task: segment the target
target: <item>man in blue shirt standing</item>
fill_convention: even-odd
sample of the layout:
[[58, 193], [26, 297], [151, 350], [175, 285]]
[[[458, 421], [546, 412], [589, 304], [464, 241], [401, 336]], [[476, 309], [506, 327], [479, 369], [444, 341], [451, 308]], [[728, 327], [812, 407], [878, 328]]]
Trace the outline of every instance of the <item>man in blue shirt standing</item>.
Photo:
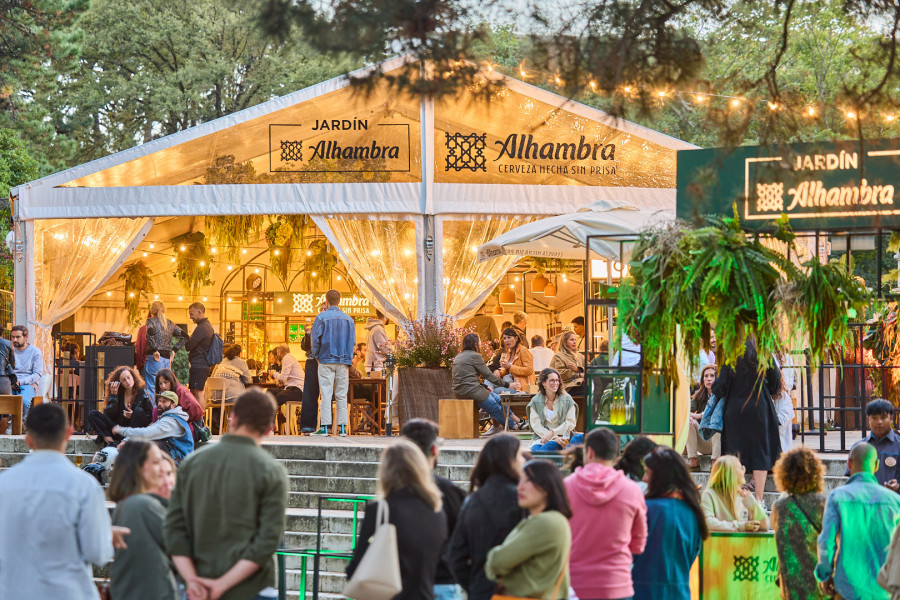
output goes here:
[[0, 475], [0, 504], [3, 508], [3, 524], [0, 533], [0, 599], [56, 600], [98, 600], [98, 595], [90, 565], [103, 566], [113, 558], [113, 534], [104, 491], [95, 478], [74, 466], [64, 454], [72, 430], [67, 423], [66, 414], [59, 404], [46, 403], [35, 406], [26, 417], [27, 433], [25, 439], [32, 451], [22, 461]]
[[332, 423], [332, 397], [336, 398], [339, 435], [343, 437], [347, 435], [347, 397], [349, 386], [349, 367], [352, 363], [354, 348], [356, 343], [355, 326], [354, 320], [340, 309], [341, 294], [336, 290], [329, 290], [326, 294], [327, 309], [317, 316], [312, 326], [311, 347], [310, 357], [318, 360], [318, 375], [322, 401], [321, 410], [321, 428], [312, 435], [328, 436]]
[[815, 570], [815, 575], [826, 595], [837, 593], [846, 600], [889, 599], [889, 594], [879, 586], [876, 579], [880, 568], [884, 564], [891, 538], [900, 516], [900, 495], [879, 484], [874, 475], [878, 466], [878, 453], [872, 445], [864, 442], [853, 446], [848, 460], [851, 476], [847, 483], [831, 492], [826, 503], [821, 534], [818, 538], [818, 563]]

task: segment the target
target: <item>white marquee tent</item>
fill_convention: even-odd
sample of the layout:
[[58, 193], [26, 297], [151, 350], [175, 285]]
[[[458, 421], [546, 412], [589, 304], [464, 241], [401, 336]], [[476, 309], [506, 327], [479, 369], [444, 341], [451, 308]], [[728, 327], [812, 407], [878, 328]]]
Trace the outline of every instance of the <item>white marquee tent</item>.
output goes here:
[[[113, 310], [122, 306], [122, 294], [114, 287], [123, 266], [144, 256], [153, 259], [171, 231], [202, 231], [204, 216], [308, 214], [364, 293], [398, 319], [431, 314], [465, 315], [479, 305], [517, 258], [513, 255], [482, 263], [474, 250], [486, 242], [535, 218], [571, 213], [600, 199], [634, 206], [644, 213], [675, 210], [675, 152], [693, 146], [492, 71], [482, 76], [501, 79], [506, 87], [487, 102], [478, 102], [467, 92], [451, 99], [398, 96], [379, 86], [368, 96], [357, 93], [343, 76], [12, 189], [15, 226], [16, 320], [37, 330], [36, 343], [47, 348], [49, 328], [88, 304]], [[152, 268], [158, 290], [174, 286], [170, 270]], [[382, 64], [386, 73], [400, 67], [408, 58], [398, 57]], [[218, 289], [211, 286], [199, 295], [218, 296]], [[225, 263], [215, 266], [212, 278], [217, 278]], [[184, 306], [198, 297], [184, 297]]]

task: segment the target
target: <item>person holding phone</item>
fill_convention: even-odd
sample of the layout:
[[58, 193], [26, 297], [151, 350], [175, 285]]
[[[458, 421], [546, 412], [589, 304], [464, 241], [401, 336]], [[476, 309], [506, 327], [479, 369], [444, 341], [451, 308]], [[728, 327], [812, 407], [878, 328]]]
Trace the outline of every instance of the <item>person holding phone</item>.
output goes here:
[[107, 404], [104, 411], [93, 410], [87, 417], [87, 423], [97, 434], [96, 443], [114, 444], [122, 440], [124, 436], [113, 434], [113, 428], [117, 425], [124, 427], [145, 427], [151, 424], [153, 406], [145, 389], [144, 381], [136, 369], [130, 366], [120, 366], [113, 371], [106, 380], [106, 390]]

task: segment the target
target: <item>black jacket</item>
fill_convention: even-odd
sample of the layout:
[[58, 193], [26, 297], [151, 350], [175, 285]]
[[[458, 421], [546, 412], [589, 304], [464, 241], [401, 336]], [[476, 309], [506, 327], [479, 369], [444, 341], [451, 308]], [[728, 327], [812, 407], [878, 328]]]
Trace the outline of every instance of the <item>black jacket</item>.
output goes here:
[[141, 387], [136, 393], [132, 406], [132, 415], [129, 419], [124, 416], [124, 406], [118, 395], [110, 395], [104, 413], [117, 425], [124, 427], [147, 427], [152, 421], [152, 416], [153, 406], [145, 389]]
[[[446, 517], [443, 511], [436, 512], [411, 489], [406, 488], [397, 491], [387, 498], [389, 510], [389, 522], [396, 527], [397, 539], [402, 585], [402, 590], [392, 600], [433, 600], [433, 590], [436, 571], [442, 549], [447, 539]], [[347, 568], [347, 577], [352, 577], [374, 534], [377, 511], [377, 502], [367, 505], [354, 556]]]
[[[435, 474], [434, 476], [435, 482], [442, 494], [442, 510], [446, 515], [448, 534], [447, 543], [453, 534], [461, 506], [465, 498], [465, 492], [455, 485], [448, 479]], [[442, 556], [436, 570], [436, 584], [453, 584], [457, 583], [443, 555], [448, 546], [446, 542], [441, 552]]]
[[461, 508], [446, 556], [446, 560], [458, 583], [467, 591], [469, 600], [488, 600], [493, 594], [497, 584], [487, 579], [484, 570], [487, 554], [493, 548], [503, 543], [506, 537], [524, 517], [525, 513], [518, 505], [516, 482], [497, 475], [489, 477], [482, 487], [467, 497]]
[[204, 317], [198, 322], [196, 327], [190, 336], [185, 346], [189, 353], [190, 368], [210, 368], [206, 358], [206, 354], [210, 346], [214, 332], [213, 328], [208, 319]]

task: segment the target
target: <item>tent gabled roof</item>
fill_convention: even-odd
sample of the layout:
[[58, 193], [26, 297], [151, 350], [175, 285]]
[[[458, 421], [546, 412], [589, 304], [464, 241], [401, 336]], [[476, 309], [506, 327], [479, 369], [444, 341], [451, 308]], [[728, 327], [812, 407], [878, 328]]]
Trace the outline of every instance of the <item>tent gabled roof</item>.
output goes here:
[[[374, 95], [355, 107], [349, 98], [358, 98], [349, 87], [351, 78], [377, 68], [389, 73], [414, 59], [403, 55], [162, 138], [54, 174], [14, 188], [10, 194], [19, 197], [16, 207], [19, 219], [151, 216], [198, 214], [295, 213], [322, 214], [480, 212], [510, 212], [506, 199], [519, 193], [509, 185], [502, 191], [482, 185], [482, 197], [464, 188], [472, 183], [519, 183], [505, 180], [472, 181], [436, 172], [445, 151], [434, 138], [439, 128], [448, 123], [456, 129], [481, 126], [487, 131], [496, 121], [455, 110], [441, 112], [441, 102]], [[273, 130], [290, 131], [304, 121], [304, 153], [315, 156], [309, 126], [331, 111], [342, 118], [360, 115], [382, 134], [389, 132], [406, 153], [378, 170], [329, 164], [324, 171], [294, 170], [271, 167], [278, 153], [278, 140], [273, 141]], [[544, 114], [566, 114], [571, 122], [609, 128], [627, 142], [633, 139], [667, 157], [664, 170], [674, 179], [674, 152], [695, 146], [565, 98], [519, 80], [494, 72], [486, 72], [484, 76], [503, 80], [510, 96], [517, 95], [543, 107]], [[633, 188], [674, 188], [674, 184], [639, 181], [613, 191], [573, 178], [554, 177], [528, 182], [526, 187], [553, 186], [559, 206], [549, 206], [532, 192], [533, 201], [511, 211], [516, 214], [566, 213], [607, 194], [626, 195], [632, 203], [641, 204]], [[208, 178], [226, 160], [252, 174], [250, 180], [222, 181]], [[421, 185], [422, 180], [463, 184], [451, 197]], [[668, 191], [655, 194], [657, 203], [669, 204]], [[227, 183], [232, 185], [191, 185], [200, 183]], [[471, 205], [456, 202], [463, 195]], [[364, 147], [370, 142], [354, 142]]]

